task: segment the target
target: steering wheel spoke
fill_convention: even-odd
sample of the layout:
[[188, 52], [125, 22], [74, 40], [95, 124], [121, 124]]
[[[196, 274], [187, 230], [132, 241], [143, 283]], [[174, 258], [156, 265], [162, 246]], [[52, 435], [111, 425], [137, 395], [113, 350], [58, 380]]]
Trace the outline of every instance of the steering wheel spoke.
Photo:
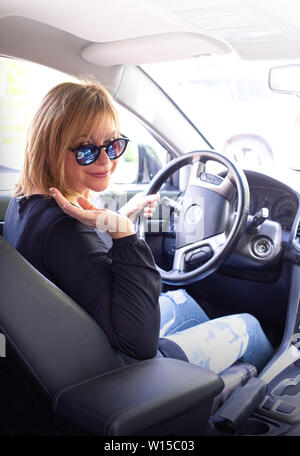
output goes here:
[[226, 237], [225, 232], [221, 233], [180, 248], [175, 250], [175, 253], [173, 261], [173, 271], [184, 272], [195, 264], [204, 263], [212, 258], [220, 251], [221, 247], [226, 243]]
[[227, 174], [224, 178], [218, 175], [213, 174], [206, 172], [206, 167], [204, 163], [200, 161], [192, 163], [192, 165], [188, 183], [188, 186], [195, 186], [210, 190], [211, 191], [223, 196], [227, 200], [231, 203], [234, 199], [236, 194], [236, 188], [229, 172]]

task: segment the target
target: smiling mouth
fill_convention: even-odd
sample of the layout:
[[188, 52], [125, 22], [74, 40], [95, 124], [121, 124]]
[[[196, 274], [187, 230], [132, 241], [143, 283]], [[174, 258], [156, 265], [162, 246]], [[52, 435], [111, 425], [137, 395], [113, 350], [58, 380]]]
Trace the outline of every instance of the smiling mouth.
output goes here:
[[109, 175], [110, 174], [110, 170], [108, 170], [104, 172], [94, 173], [87, 173], [91, 176], [97, 178], [103, 178]]

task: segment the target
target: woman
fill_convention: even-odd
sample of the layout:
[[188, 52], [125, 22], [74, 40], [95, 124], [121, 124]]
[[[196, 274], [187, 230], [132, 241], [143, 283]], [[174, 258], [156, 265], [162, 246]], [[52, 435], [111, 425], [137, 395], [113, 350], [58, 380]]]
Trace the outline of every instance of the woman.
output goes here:
[[28, 133], [24, 165], [16, 192], [9, 205], [4, 226], [4, 236], [35, 267], [77, 302], [97, 321], [125, 363], [157, 356], [169, 356], [192, 362], [219, 373], [241, 358], [254, 364], [259, 371], [270, 358], [273, 351], [257, 320], [249, 314], [237, 315], [210, 320], [197, 303], [183, 289], [160, 295], [161, 287], [160, 276], [156, 269], [151, 252], [143, 240], [137, 238], [132, 220], [142, 208], [145, 216], [151, 216], [159, 199], [159, 195], [146, 196], [138, 195], [117, 212], [106, 209], [96, 209], [89, 200], [90, 191], [101, 192], [107, 188], [120, 156], [125, 152], [128, 139], [120, 134], [118, 115], [110, 96], [99, 84], [92, 82], [64, 83], [53, 88], [45, 97], [34, 118]]

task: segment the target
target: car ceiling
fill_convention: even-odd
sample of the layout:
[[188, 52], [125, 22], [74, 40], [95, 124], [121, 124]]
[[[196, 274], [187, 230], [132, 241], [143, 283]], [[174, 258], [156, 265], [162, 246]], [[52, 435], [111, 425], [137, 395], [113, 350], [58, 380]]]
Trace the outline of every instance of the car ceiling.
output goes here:
[[[177, 111], [168, 99], [169, 106], [157, 111], [157, 98], [153, 93], [152, 107], [149, 107], [150, 91], [149, 82], [142, 74], [142, 70], [133, 65], [216, 54], [222, 55], [235, 54], [245, 60], [300, 60], [300, 0], [62, 0], [0, 0], [0, 55], [35, 62], [77, 77], [91, 75], [100, 81], [121, 105], [132, 111], [157, 136], [163, 145], [168, 141], [168, 148], [176, 154], [199, 148], [199, 131]], [[179, 125], [175, 133], [172, 125]], [[173, 144], [168, 140], [173, 138]]]
[[[10, 39], [9, 32], [18, 34], [18, 30], [12, 26], [28, 19], [50, 26], [57, 33], [63, 31], [70, 35], [75, 41], [82, 40], [80, 52], [83, 59], [93, 64], [104, 66], [123, 64], [138, 64], [211, 54], [225, 54], [233, 51], [245, 59], [298, 59], [300, 55], [300, 0], [108, 0], [1, 0], [0, 9], [0, 27], [10, 24], [6, 29], [6, 38]], [[5, 55], [5, 50], [0, 44], [0, 51]]]

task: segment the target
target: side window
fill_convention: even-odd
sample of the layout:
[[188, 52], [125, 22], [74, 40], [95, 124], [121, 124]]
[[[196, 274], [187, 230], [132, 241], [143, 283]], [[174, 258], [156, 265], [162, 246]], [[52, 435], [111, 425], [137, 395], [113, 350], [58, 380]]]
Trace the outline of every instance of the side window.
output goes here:
[[150, 182], [153, 177], [168, 161], [168, 153], [137, 120], [133, 115], [120, 106], [117, 107], [120, 115], [122, 133], [130, 138], [125, 154], [120, 159], [116, 170], [114, 173], [113, 179], [115, 184], [146, 184]]
[[[23, 161], [27, 130], [30, 122], [37, 108], [45, 94], [54, 86], [65, 81], [77, 81], [68, 75], [40, 65], [24, 61], [0, 57], [0, 191], [12, 192], [18, 180], [20, 171], [23, 165]], [[119, 187], [123, 185], [136, 184], [144, 185], [150, 182], [152, 178], [168, 160], [168, 155], [166, 151], [136, 119], [125, 109], [120, 106], [118, 108], [121, 119], [122, 133], [131, 138], [125, 153], [121, 158], [113, 177], [114, 182]]]
[[25, 147], [26, 135], [29, 124], [39, 104], [46, 93], [54, 86], [65, 81], [76, 81], [73, 78], [65, 74], [43, 66], [28, 62], [6, 58], [0, 58], [0, 191], [12, 191], [18, 179], [19, 173], [22, 167]]

